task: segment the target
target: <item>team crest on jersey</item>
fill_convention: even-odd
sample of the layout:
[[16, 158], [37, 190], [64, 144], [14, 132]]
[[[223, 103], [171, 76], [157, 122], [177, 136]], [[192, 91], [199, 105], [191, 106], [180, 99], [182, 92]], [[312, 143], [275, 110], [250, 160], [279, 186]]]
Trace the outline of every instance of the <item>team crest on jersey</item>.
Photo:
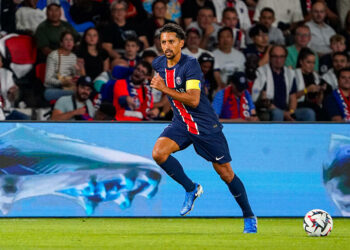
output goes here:
[[176, 83], [177, 85], [181, 85], [182, 82], [180, 77], [178, 77], [180, 76], [176, 77]]

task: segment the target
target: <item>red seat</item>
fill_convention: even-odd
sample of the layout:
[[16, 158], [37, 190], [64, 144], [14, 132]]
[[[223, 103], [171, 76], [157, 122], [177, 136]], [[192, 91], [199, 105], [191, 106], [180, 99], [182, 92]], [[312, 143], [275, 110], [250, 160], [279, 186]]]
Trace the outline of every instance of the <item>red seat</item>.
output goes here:
[[11, 62], [17, 64], [34, 64], [36, 61], [37, 54], [37, 50], [35, 45], [34, 40], [32, 37], [25, 35], [18, 35], [20, 36], [15, 36], [10, 38], [5, 41], [5, 45], [7, 49], [10, 59]]
[[38, 78], [43, 84], [45, 80], [46, 67], [46, 63], [40, 63], [35, 66], [35, 74], [36, 78]]

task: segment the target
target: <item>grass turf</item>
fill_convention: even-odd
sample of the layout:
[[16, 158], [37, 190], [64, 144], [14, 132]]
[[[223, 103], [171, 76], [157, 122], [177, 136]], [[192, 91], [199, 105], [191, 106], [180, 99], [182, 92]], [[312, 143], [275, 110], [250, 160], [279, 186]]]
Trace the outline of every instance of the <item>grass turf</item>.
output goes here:
[[118, 218], [110, 218], [42, 219], [24, 219], [0, 219], [0, 226], [1, 237], [0, 244], [0, 249], [70, 249], [74, 248], [79, 249], [176, 249], [260, 249], [268, 250], [273, 249], [350, 249], [350, 219], [334, 219], [334, 229], [330, 236], [319, 238], [308, 237], [302, 228], [303, 218], [288, 219], [270, 218], [260, 218], [258, 222], [258, 234], [242, 235], [243, 225], [243, 219], [199, 219], [195, 218], [187, 219], [146, 219], [134, 218], [130, 219]]

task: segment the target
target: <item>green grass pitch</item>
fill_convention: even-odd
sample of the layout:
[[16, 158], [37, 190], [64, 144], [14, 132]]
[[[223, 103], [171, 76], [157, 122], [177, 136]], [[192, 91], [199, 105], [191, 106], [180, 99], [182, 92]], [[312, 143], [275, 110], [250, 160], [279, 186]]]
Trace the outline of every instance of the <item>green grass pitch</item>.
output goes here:
[[350, 249], [350, 219], [334, 218], [334, 228], [330, 236], [320, 238], [308, 237], [302, 228], [303, 224], [303, 218], [260, 218], [258, 222], [258, 234], [247, 235], [242, 233], [243, 227], [243, 220], [234, 218], [205, 219], [199, 218], [176, 218], [172, 219], [136, 218], [127, 219], [121, 218], [106, 218], [42, 219], [21, 219], [0, 219], [0, 249], [123, 249], [127, 250], [132, 249], [210, 249], [262, 249], [266, 250], [275, 249]]

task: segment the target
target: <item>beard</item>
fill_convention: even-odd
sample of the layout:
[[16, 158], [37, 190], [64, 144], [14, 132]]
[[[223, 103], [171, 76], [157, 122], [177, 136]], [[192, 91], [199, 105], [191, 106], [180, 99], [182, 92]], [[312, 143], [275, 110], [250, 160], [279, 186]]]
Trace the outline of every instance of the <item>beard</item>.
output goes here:
[[[173, 51], [169, 50], [166, 50], [164, 54], [165, 54], [166, 58], [171, 60], [175, 57], [175, 53], [174, 55]], [[167, 52], [170, 52], [168, 55]]]

